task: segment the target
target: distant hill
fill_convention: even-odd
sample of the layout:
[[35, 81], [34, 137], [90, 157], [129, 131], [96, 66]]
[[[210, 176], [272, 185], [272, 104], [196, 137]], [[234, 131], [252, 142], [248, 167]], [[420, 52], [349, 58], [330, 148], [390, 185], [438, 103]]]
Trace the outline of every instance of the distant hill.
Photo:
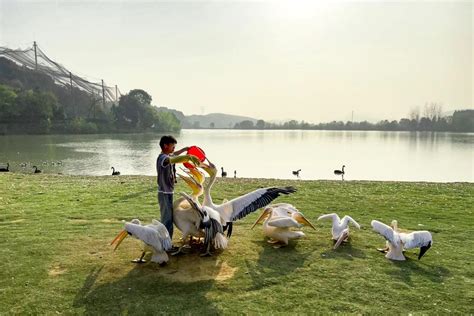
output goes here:
[[158, 111], [169, 112], [170, 112], [175, 115], [175, 116], [181, 123], [182, 124], [186, 119], [184, 113], [178, 110], [172, 109], [167, 107], [161, 106], [162, 107], [157, 107], [158, 109]]
[[212, 113], [204, 115], [184, 115], [183, 112], [165, 107], [158, 107], [159, 111], [165, 111], [173, 113], [180, 121], [182, 125], [182, 128], [212, 128], [211, 124], [213, 124], [213, 128], [233, 128], [235, 124], [247, 120], [251, 121], [255, 124], [257, 121], [257, 119], [249, 117], [243, 116], [233, 115], [221, 113]]
[[220, 113], [211, 113], [204, 115], [191, 115], [186, 117], [187, 125], [183, 124], [183, 128], [207, 128], [211, 127], [212, 122], [214, 124], [214, 128], [233, 128], [235, 124], [245, 120], [251, 121], [255, 124], [258, 120], [250, 117], [233, 115]]

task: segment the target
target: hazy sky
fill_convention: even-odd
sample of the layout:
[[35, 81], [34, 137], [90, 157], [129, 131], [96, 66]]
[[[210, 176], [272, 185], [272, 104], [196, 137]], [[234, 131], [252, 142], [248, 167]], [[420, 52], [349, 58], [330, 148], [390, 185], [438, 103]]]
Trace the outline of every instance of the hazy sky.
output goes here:
[[339, 119], [349, 120], [353, 110], [355, 120], [397, 119], [407, 115], [411, 108], [430, 102], [442, 103], [444, 111], [473, 107], [473, 20], [474, 10], [472, 1], [427, 2], [423, 1], [385, 2], [282, 1], [144, 2], [87, 1], [83, 2], [61, 1], [44, 2], [0, 0], [0, 45], [12, 48], [27, 48], [35, 40], [48, 56], [76, 73], [98, 81], [103, 78], [109, 85], [117, 84], [122, 92], [141, 87], [152, 95], [154, 104], [176, 108], [188, 115], [216, 112], [244, 115], [271, 120], [293, 119], [317, 122]]

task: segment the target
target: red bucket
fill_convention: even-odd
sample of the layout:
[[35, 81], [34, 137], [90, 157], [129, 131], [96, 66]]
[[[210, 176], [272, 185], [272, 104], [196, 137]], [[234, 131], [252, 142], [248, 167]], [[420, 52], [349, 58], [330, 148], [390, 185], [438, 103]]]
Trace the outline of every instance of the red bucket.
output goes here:
[[[202, 162], [206, 159], [205, 153], [200, 147], [194, 146], [190, 146], [187, 152], [188, 155], [192, 155], [196, 157]], [[192, 164], [187, 162], [182, 164], [187, 168], [190, 169], [192, 169], [196, 167]]]

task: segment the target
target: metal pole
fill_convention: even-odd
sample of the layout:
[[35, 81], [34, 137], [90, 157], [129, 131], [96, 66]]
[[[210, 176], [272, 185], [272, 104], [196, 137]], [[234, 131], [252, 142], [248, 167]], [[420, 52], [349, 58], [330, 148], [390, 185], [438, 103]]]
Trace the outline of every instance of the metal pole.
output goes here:
[[103, 106], [105, 106], [105, 91], [104, 84], [104, 80], [102, 80], [102, 87], [103, 99], [102, 97], [103, 101]]
[[73, 87], [72, 74], [73, 73], [69, 72], [70, 82], [71, 96], [71, 100], [73, 111], [73, 115], [76, 116], [75, 101], [74, 103]]
[[34, 46], [35, 60], [35, 70], [37, 70], [37, 46], [36, 41], [34, 41], [34, 45], [32, 46]]

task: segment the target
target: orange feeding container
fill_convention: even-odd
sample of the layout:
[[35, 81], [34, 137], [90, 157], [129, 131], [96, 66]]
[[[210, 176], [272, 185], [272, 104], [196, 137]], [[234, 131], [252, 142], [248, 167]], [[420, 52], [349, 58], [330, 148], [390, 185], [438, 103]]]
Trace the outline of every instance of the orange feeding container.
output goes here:
[[[190, 146], [187, 152], [188, 155], [192, 155], [196, 157], [202, 162], [206, 159], [205, 153], [200, 147], [194, 146]], [[192, 164], [187, 162], [183, 164], [186, 168], [191, 169], [195, 168], [196, 167]]]

